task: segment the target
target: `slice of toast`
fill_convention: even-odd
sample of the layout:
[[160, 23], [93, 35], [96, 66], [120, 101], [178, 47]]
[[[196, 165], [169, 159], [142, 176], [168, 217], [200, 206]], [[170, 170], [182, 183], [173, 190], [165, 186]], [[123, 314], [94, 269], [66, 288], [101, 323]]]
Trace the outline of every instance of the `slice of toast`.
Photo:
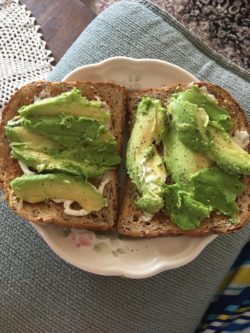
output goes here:
[[[57, 204], [51, 201], [32, 204], [25, 202], [21, 202], [11, 190], [10, 183], [14, 178], [23, 174], [23, 173], [17, 161], [10, 158], [10, 150], [9, 143], [4, 133], [4, 127], [11, 118], [17, 114], [17, 111], [21, 106], [30, 104], [34, 102], [34, 98], [39, 97], [43, 98], [58, 95], [64, 92], [69, 91], [74, 87], [78, 88], [87, 99], [94, 100], [98, 98], [109, 106], [111, 113], [111, 124], [110, 129], [117, 141], [117, 150], [119, 154], [121, 153], [122, 137], [125, 112], [126, 92], [123, 87], [109, 83], [73, 82], [74, 83], [58, 82], [43, 82], [41, 81], [28, 84], [17, 91], [3, 110], [2, 121], [0, 127], [0, 183], [4, 191], [5, 196], [9, 206], [15, 213], [31, 222], [37, 223], [46, 224], [51, 222], [65, 227], [84, 228], [95, 230], [105, 231], [112, 230], [116, 224], [117, 220], [118, 204], [118, 182], [116, 170], [109, 171], [111, 180], [104, 188], [104, 196], [107, 198], [108, 206], [96, 212], [80, 217], [65, 215], [62, 204]], [[101, 178], [93, 180], [96, 186], [100, 184]]]
[[[241, 179], [246, 186], [246, 190], [237, 198], [237, 205], [239, 208], [239, 212], [237, 215], [237, 223], [231, 224], [228, 217], [213, 213], [210, 217], [203, 220], [198, 228], [191, 231], [186, 231], [179, 228], [172, 223], [167, 215], [162, 212], [155, 214], [150, 220], [135, 204], [138, 195], [134, 185], [127, 175], [124, 197], [118, 223], [118, 233], [129, 236], [139, 238], [146, 237], [169, 236], [187, 235], [185, 236], [204, 236], [210, 234], [229, 233], [237, 230], [243, 227], [247, 222], [250, 217], [250, 176], [243, 176]], [[206, 87], [209, 93], [213, 94], [218, 101], [219, 105], [224, 106], [228, 111], [234, 122], [231, 134], [237, 130], [246, 130], [250, 132], [245, 114], [238, 103], [232, 96], [221, 87], [207, 83], [201, 82], [197, 85]], [[130, 133], [132, 128], [137, 107], [142, 97], [148, 97], [160, 99], [165, 106], [169, 103], [171, 95], [175, 92], [187, 89], [188, 85], [180, 85], [173, 87], [157, 89], [152, 89], [141, 91], [136, 91], [129, 94], [128, 99], [128, 108], [130, 116]]]

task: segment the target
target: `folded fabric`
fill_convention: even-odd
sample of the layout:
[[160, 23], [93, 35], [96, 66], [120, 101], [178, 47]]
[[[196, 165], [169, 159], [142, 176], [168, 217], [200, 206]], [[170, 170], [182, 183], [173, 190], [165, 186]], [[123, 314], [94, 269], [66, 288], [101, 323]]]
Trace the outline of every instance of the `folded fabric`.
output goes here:
[[[143, 280], [132, 280], [115, 277], [106, 277], [98, 276], [81, 271], [62, 261], [47, 247], [29, 224], [16, 216], [1, 201], [0, 208], [1, 223], [0, 229], [0, 332], [79, 332], [92, 333], [105, 332], [190, 333], [194, 331], [213, 297], [218, 286], [250, 235], [250, 224], [235, 234], [217, 237], [192, 263], [178, 269], [165, 272], [154, 277]], [[202, 80], [214, 82], [228, 89], [240, 102], [245, 109], [250, 105], [249, 86], [250, 77], [246, 72], [211, 51], [166, 13], [162, 12], [159, 8], [145, 1], [122, 1], [112, 6], [96, 18], [81, 35], [58, 64], [49, 76], [49, 80], [61, 80], [63, 76], [73, 69], [84, 64], [94, 63], [112, 56], [123, 55], [138, 58], [157, 58], [174, 63], [186, 69]]]

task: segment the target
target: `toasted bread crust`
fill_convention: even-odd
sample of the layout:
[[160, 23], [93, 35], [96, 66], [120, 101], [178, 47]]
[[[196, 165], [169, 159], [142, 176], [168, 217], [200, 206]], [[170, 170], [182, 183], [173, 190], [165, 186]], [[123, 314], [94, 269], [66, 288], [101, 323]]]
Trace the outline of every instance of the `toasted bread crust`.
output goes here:
[[[30, 204], [26, 202], [21, 202], [11, 190], [10, 183], [14, 178], [23, 174], [17, 161], [10, 158], [10, 150], [9, 143], [4, 133], [4, 127], [10, 118], [16, 115], [17, 111], [21, 106], [33, 103], [35, 95], [39, 95], [42, 91], [51, 96], [55, 96], [59, 94], [71, 90], [74, 86], [81, 90], [82, 95], [90, 99], [96, 99], [96, 95], [103, 101], [107, 103], [111, 111], [111, 131], [117, 139], [117, 149], [120, 154], [121, 150], [124, 118], [125, 114], [126, 93], [124, 88], [110, 83], [75, 82], [71, 83], [63, 82], [46, 82], [40, 81], [28, 84], [17, 91], [3, 110], [2, 121], [0, 127], [0, 184], [3, 188], [5, 197], [10, 208], [20, 216], [32, 222], [41, 224], [54, 223], [65, 227], [84, 228], [95, 230], [105, 231], [112, 230], [117, 222], [118, 200], [118, 182], [116, 170], [110, 171], [111, 181], [105, 186], [104, 195], [107, 199], [109, 205], [98, 212], [94, 212], [82, 217], [69, 216], [64, 214], [62, 204], [57, 204], [51, 201], [44, 203]], [[97, 186], [102, 179], [95, 179], [94, 181]]]
[[[146, 221], [143, 217], [143, 212], [135, 206], [137, 194], [135, 187], [127, 176], [126, 182], [124, 198], [118, 223], [118, 233], [137, 238], [164, 236], [177, 236], [181, 235], [192, 236], [203, 236], [211, 234], [223, 234], [233, 232], [243, 227], [248, 221], [250, 217], [250, 176], [245, 176], [240, 179], [246, 186], [246, 190], [237, 199], [237, 205], [239, 208], [239, 212], [237, 215], [237, 223], [233, 224], [229, 222], [229, 218], [223, 215], [212, 214], [210, 218], [204, 219], [198, 228], [191, 231], [185, 231], [175, 226], [165, 214], [161, 212], [153, 216], [150, 221]], [[245, 130], [249, 131], [247, 120], [244, 112], [237, 101], [226, 91], [219, 86], [199, 81], [198, 86], [205, 86], [209, 92], [217, 98], [219, 105], [226, 108], [234, 121], [234, 125], [232, 129], [232, 134], [237, 130]], [[172, 93], [185, 90], [187, 87], [186, 83], [173, 87], [167, 87], [159, 89], [152, 89], [140, 91], [136, 91], [129, 94], [128, 99], [128, 109], [130, 116], [131, 130], [136, 109], [139, 102], [143, 96], [160, 99], [164, 105], [168, 104]]]

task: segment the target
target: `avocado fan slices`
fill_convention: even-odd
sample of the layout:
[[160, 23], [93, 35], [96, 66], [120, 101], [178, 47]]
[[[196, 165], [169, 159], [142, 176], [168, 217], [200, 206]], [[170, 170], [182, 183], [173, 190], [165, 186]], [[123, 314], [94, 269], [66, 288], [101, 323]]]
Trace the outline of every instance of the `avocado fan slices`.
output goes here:
[[[156, 213], [163, 210], [175, 225], [184, 230], [192, 230], [198, 228], [202, 220], [207, 217], [213, 212], [218, 212], [231, 218], [230, 222], [234, 223], [238, 209], [235, 202], [238, 195], [244, 191], [245, 187], [240, 180], [239, 175], [243, 174], [250, 175], [250, 157], [248, 153], [232, 140], [228, 132], [232, 126], [232, 121], [227, 111], [217, 105], [217, 101], [198, 87], [194, 86], [182, 92], [173, 93], [167, 109], [162, 108], [160, 100], [146, 98], [148, 105], [158, 103], [163, 110], [164, 121], [160, 125], [162, 129], [156, 127], [161, 136], [161, 140], [163, 147], [163, 157], [159, 153], [157, 157], [163, 159], [166, 167], [165, 172], [165, 178], [158, 177], [161, 181], [157, 184], [156, 192], [154, 192], [154, 181], [157, 177], [157, 169], [153, 169], [157, 164], [151, 157], [148, 182], [142, 176], [145, 172], [144, 161], [140, 157], [148, 151], [152, 151], [151, 146], [155, 143], [154, 136], [149, 129], [149, 123], [153, 124], [152, 117], [150, 120], [149, 112], [150, 108], [143, 106], [144, 97], [138, 106], [127, 150], [127, 171], [139, 194], [139, 198], [135, 204], [146, 213]], [[145, 193], [149, 193], [152, 198], [159, 197], [160, 192], [161, 205], [157, 204], [152, 200], [150, 204], [143, 206], [139, 204], [143, 200]], [[172, 184], [165, 184], [167, 174], [171, 176]], [[137, 150], [138, 160], [130, 153]], [[144, 132], [147, 140], [142, 140]], [[232, 179], [231, 174], [237, 175]]]
[[108, 129], [110, 117], [110, 112], [104, 108], [100, 101], [89, 101], [81, 96], [80, 91], [74, 88], [70, 91], [57, 96], [44, 99], [23, 107], [17, 111], [20, 115], [10, 120], [5, 128], [5, 132], [10, 142], [12, 158], [19, 160], [38, 172], [43, 174], [25, 175], [16, 178], [11, 184], [12, 189], [21, 200], [33, 203], [55, 198], [60, 198], [78, 202], [81, 207], [88, 212], [97, 211], [106, 206], [106, 200], [87, 179], [104, 175], [104, 173], [120, 163], [120, 158], [116, 151], [116, 140]]

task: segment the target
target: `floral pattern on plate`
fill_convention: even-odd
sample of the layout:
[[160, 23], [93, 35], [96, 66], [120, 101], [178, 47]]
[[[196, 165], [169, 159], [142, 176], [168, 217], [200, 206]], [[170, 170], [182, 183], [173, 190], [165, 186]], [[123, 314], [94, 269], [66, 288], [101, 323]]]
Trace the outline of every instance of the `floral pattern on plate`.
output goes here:
[[73, 244], [78, 248], [83, 247], [87, 247], [91, 248], [91, 250], [101, 254], [111, 254], [115, 257], [129, 252], [131, 250], [127, 246], [123, 246], [121, 242], [121, 236], [116, 233], [105, 234], [84, 229], [67, 228], [55, 227], [58, 234], [66, 238]]

